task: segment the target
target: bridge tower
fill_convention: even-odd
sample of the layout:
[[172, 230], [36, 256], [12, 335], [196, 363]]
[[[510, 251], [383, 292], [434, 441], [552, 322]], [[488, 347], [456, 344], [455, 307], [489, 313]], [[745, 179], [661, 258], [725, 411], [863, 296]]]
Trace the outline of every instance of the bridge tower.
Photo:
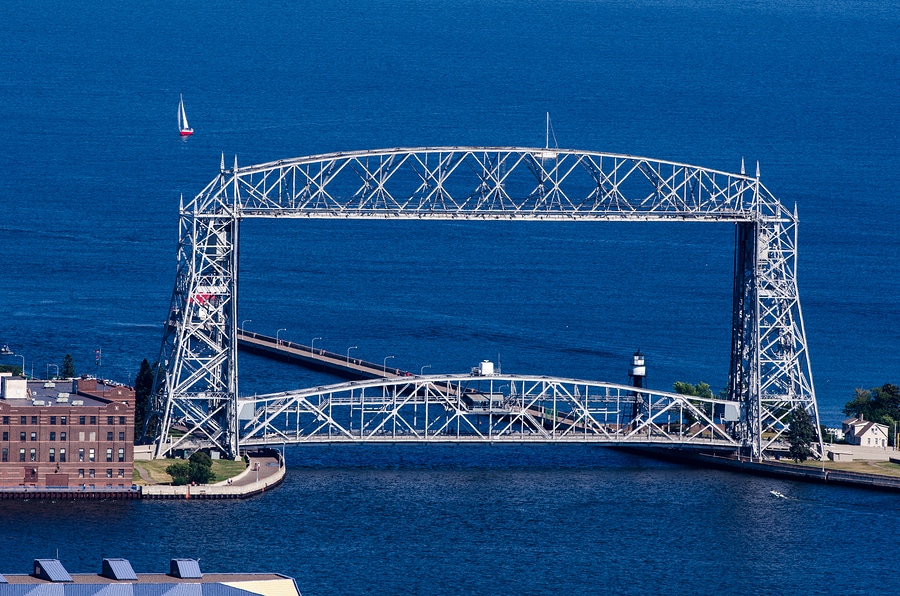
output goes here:
[[[215, 447], [234, 457], [241, 447], [238, 430], [237, 321], [239, 226], [243, 218], [441, 219], [567, 221], [712, 222], [735, 225], [732, 341], [729, 380], [730, 399], [740, 404], [740, 421], [734, 429], [745, 451], [756, 458], [783, 447], [792, 409], [805, 408], [819, 430], [819, 420], [796, 278], [798, 218], [761, 184], [758, 175], [734, 174], [687, 165], [632, 156], [570, 150], [511, 147], [434, 147], [362, 151], [302, 157], [246, 167], [226, 170], [223, 157], [219, 175], [180, 211], [177, 273], [159, 360], [162, 372], [156, 380], [145, 436], [155, 437], [157, 457], [178, 448]], [[636, 362], [633, 379], [642, 378]]]
[[[178, 255], [178, 267], [159, 359], [160, 372], [155, 381], [152, 404], [144, 431], [145, 437], [155, 437], [155, 457], [161, 457], [176, 449], [215, 448], [232, 457], [238, 455], [237, 403], [237, 290], [239, 211], [236, 204], [226, 204], [220, 201], [204, 203], [194, 200], [186, 208], [182, 201], [180, 208]], [[224, 156], [218, 182], [225, 185]]]

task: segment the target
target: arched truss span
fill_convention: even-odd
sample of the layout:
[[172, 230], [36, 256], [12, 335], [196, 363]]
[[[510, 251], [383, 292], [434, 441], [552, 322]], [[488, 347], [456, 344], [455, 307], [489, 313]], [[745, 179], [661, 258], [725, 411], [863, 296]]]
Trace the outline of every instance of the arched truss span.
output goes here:
[[237, 421], [237, 262], [240, 220], [247, 218], [346, 218], [574, 221], [686, 221], [729, 222], [735, 225], [735, 265], [730, 398], [740, 404], [741, 420], [732, 430], [750, 455], [760, 456], [781, 443], [793, 407], [805, 408], [818, 428], [818, 414], [796, 281], [797, 212], [785, 208], [759, 181], [759, 175], [732, 174], [690, 165], [631, 156], [571, 150], [506, 147], [442, 147], [364, 151], [311, 156], [245, 167], [226, 168], [223, 160], [219, 174], [203, 191], [181, 208], [177, 276], [160, 356], [165, 372], [157, 386], [148, 429], [157, 437], [157, 455], [170, 449], [165, 440], [175, 423], [228, 453], [237, 453], [241, 439]]
[[241, 446], [254, 446], [292, 443], [387, 442], [585, 442], [611, 444], [672, 445], [738, 449], [740, 444], [733, 431], [739, 420], [739, 407], [732, 401], [689, 397], [614, 384], [539, 376], [507, 375], [476, 376], [468, 375], [438, 375], [417, 377], [403, 377], [355, 382], [272, 394], [239, 401]]

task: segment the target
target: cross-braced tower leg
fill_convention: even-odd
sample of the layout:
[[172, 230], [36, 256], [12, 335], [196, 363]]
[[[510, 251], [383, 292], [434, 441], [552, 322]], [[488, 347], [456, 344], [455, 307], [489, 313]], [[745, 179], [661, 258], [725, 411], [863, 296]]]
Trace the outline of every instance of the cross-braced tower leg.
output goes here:
[[159, 458], [175, 449], [217, 448], [232, 457], [238, 455], [237, 422], [237, 369], [236, 360], [237, 256], [239, 221], [232, 210], [216, 209], [211, 213], [200, 212], [195, 201], [191, 210], [181, 209], [178, 271], [160, 356], [161, 373], [153, 392], [154, 400], [148, 424], [156, 437], [155, 455]]
[[756, 222], [738, 224], [736, 229], [734, 304], [730, 389], [732, 396], [741, 401], [743, 413], [741, 427], [746, 446], [753, 457], [763, 457], [768, 450], [784, 445], [792, 410], [798, 407], [806, 411], [815, 425], [818, 438], [819, 457], [824, 453], [806, 339], [796, 280], [797, 236], [797, 215], [777, 205], [771, 214], [762, 213]]

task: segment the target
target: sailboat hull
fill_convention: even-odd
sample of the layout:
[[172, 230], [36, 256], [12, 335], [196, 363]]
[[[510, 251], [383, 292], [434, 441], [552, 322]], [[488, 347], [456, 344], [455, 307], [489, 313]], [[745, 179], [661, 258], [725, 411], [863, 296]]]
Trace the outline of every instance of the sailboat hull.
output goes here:
[[180, 135], [183, 136], [189, 136], [193, 134], [193, 129], [188, 129], [186, 130], [180, 130]]

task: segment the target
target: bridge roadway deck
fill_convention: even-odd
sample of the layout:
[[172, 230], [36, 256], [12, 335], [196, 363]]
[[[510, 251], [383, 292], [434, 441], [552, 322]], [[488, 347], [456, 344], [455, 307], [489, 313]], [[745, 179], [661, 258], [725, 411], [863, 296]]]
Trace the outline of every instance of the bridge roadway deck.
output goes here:
[[241, 350], [263, 356], [296, 364], [316, 370], [324, 370], [338, 376], [352, 380], [387, 378], [399, 376], [413, 376], [410, 372], [376, 363], [354, 358], [320, 349], [252, 332], [238, 330], [238, 346]]

